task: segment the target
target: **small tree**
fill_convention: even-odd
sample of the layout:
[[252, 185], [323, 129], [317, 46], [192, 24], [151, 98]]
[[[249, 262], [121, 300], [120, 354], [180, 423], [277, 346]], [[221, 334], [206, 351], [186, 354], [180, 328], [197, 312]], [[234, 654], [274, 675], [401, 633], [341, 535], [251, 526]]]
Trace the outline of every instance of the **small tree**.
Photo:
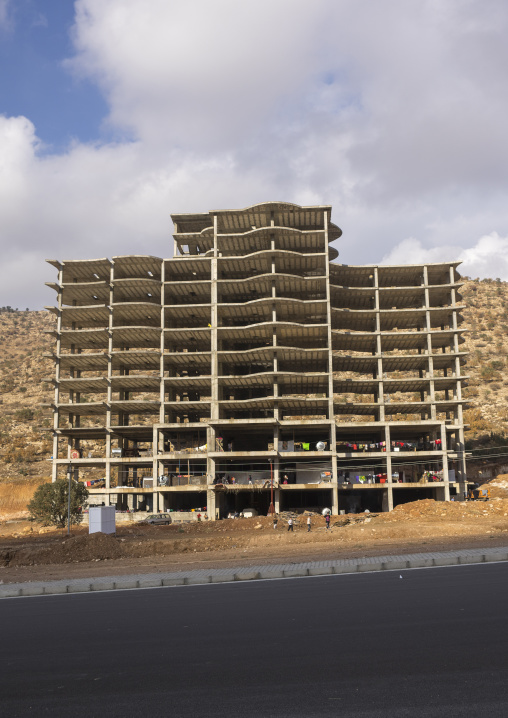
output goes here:
[[[60, 479], [52, 483], [44, 484], [38, 487], [27, 506], [31, 520], [40, 521], [44, 525], [54, 525], [58, 527], [66, 527], [68, 517], [68, 480]], [[71, 500], [70, 513], [71, 523], [78, 524], [82, 521], [82, 509], [88, 497], [88, 492], [84, 484], [71, 480]]]

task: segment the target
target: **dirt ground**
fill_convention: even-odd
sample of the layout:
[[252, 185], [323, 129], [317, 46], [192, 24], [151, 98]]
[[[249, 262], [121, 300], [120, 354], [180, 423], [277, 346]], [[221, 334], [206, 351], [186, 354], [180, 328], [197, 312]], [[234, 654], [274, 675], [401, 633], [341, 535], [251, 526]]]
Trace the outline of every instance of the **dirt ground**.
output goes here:
[[131, 525], [118, 527], [116, 535], [88, 534], [86, 528], [73, 528], [71, 537], [67, 536], [66, 530], [41, 530], [26, 520], [0, 523], [0, 581], [4, 583], [137, 573], [149, 573], [212, 567], [225, 567], [344, 558], [459, 548], [508, 546], [508, 474], [491, 482], [491, 501], [447, 502], [424, 500], [398, 506], [391, 513], [375, 514], [356, 514], [332, 517], [330, 530], [326, 530], [324, 517], [312, 515], [312, 531], [307, 533], [306, 516], [296, 517], [294, 533], [288, 532], [286, 519], [282, 514], [275, 531], [270, 517], [262, 517], [166, 526]]

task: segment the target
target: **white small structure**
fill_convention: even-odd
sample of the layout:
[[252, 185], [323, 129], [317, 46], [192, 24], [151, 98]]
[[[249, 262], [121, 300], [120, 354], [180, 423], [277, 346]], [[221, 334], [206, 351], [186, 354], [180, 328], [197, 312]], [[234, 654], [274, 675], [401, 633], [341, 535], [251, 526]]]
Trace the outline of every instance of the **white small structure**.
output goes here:
[[116, 533], [115, 510], [115, 506], [101, 506], [97, 507], [89, 507], [89, 534], [100, 532], [107, 534]]

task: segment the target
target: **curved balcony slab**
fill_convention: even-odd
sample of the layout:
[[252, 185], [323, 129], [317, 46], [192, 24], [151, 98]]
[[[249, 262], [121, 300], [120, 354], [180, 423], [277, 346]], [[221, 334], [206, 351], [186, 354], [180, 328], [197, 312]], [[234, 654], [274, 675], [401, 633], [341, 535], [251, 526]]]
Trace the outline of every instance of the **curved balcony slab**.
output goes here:
[[147, 278], [161, 281], [162, 258], [149, 255], [127, 255], [125, 256], [113, 256], [114, 275], [115, 279], [128, 279]]
[[59, 386], [60, 391], [70, 391], [79, 393], [88, 392], [106, 392], [108, 387], [108, 378], [104, 376], [102, 377], [76, 378], [61, 378], [58, 383], [54, 379], [46, 381], [51, 381]]
[[[88, 329], [72, 330], [62, 329], [60, 334], [61, 348], [67, 348], [72, 347], [85, 349], [90, 348], [96, 349], [103, 348], [107, 350], [109, 334], [107, 328]], [[51, 332], [52, 336], [57, 336], [57, 332]]]
[[[88, 328], [107, 327], [109, 323], [109, 308], [105, 305], [94, 304], [89, 306], [62, 307], [61, 315], [62, 323], [62, 328], [72, 328], [75, 324], [79, 329]], [[45, 308], [58, 316], [58, 309], [55, 307], [47, 307]]]
[[114, 348], [123, 349], [125, 346], [139, 348], [160, 348], [160, 341], [161, 329], [158, 327], [150, 327], [142, 326], [135, 326], [113, 327], [112, 331], [113, 345]]
[[114, 400], [110, 402], [110, 407], [112, 412], [117, 413], [121, 412], [131, 414], [159, 414], [160, 401], [127, 400]]
[[159, 392], [160, 388], [160, 377], [153, 375], [138, 375], [116, 376], [111, 377], [111, 387], [113, 391], [153, 392]]
[[108, 363], [108, 354], [105, 352], [96, 352], [98, 353], [74, 354], [50, 354], [44, 355], [52, 358], [60, 363], [60, 369], [66, 369], [84, 371], [107, 371]]
[[112, 366], [113, 370], [159, 370], [160, 366], [160, 351], [145, 351], [139, 349], [137, 350], [117, 350], [112, 352]]
[[198, 366], [205, 374], [210, 372], [202, 367], [210, 367], [211, 363], [211, 351], [196, 352], [192, 352], [189, 356], [189, 352], [174, 352], [164, 351], [164, 366], [166, 370], [169, 367], [185, 368], [186, 369]]
[[104, 401], [102, 402], [58, 403], [55, 406], [60, 414], [65, 414], [81, 416], [105, 415], [108, 409], [108, 404]]
[[128, 326], [133, 325], [137, 326], [144, 325], [160, 327], [161, 319], [161, 311], [160, 304], [155, 301], [114, 302], [112, 306], [113, 318], [113, 323], [114, 327]]
[[165, 392], [170, 388], [174, 388], [177, 392], [187, 388], [190, 390], [202, 389], [211, 390], [211, 375], [203, 375], [201, 376], [179, 376], [165, 377], [164, 382]]
[[110, 285], [108, 280], [104, 280], [92, 281], [78, 284], [72, 283], [68, 284], [62, 283], [62, 303], [66, 305], [77, 305], [88, 306], [96, 304], [102, 305], [109, 304], [110, 298]]
[[429, 358], [432, 358], [434, 370], [441, 369], [455, 369], [455, 361], [457, 357], [463, 365], [465, 362], [466, 352], [452, 352], [445, 354], [422, 354], [418, 355], [410, 354], [404, 354], [389, 356], [385, 355], [361, 356], [356, 356], [337, 354], [333, 354], [333, 371], [349, 371], [365, 373], [378, 372], [378, 359], [383, 358], [383, 372], [418, 370], [428, 370], [429, 364]]
[[109, 282], [112, 264], [111, 260], [105, 257], [101, 259], [77, 259], [67, 260], [61, 263], [62, 273], [62, 281], [67, 284], [96, 282], [97, 281], [104, 281]]
[[63, 275], [63, 281], [66, 283], [84, 283], [102, 280], [109, 282], [112, 263], [108, 258], [95, 259], [69, 260], [63, 261], [60, 265]]
[[385, 394], [399, 392], [403, 393], [429, 391], [430, 383], [433, 382], [436, 391], [451, 390], [455, 389], [458, 381], [467, 380], [466, 376], [457, 378], [455, 377], [447, 377], [421, 378], [417, 377], [409, 378], [358, 379], [334, 379], [333, 386], [335, 393], [353, 393], [366, 394], [378, 392], [382, 381]]

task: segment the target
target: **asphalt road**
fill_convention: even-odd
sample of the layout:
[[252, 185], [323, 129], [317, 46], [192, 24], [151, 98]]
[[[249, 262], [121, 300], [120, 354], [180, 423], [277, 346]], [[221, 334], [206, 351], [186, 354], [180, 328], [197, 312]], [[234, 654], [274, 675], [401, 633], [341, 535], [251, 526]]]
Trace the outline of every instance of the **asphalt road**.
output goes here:
[[508, 563], [408, 571], [86, 594], [10, 599], [0, 601], [0, 716], [22, 716], [82, 717], [179, 716], [278, 716], [405, 717], [488, 718], [508, 717]]

